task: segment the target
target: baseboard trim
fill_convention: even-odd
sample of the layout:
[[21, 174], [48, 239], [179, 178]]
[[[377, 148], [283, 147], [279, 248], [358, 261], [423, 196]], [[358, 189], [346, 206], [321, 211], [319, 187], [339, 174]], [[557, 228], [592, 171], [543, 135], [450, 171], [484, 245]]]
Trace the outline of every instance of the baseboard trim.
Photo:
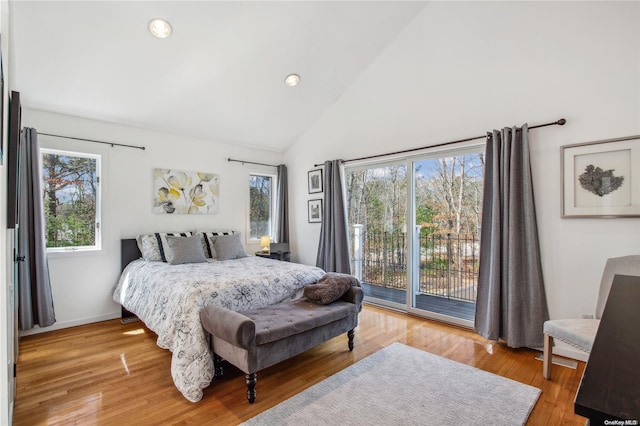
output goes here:
[[25, 336], [43, 333], [51, 331], [73, 327], [83, 325], [119, 318], [121, 317], [120, 312], [113, 312], [115, 313], [106, 314], [94, 317], [80, 319], [71, 321], [57, 322], [53, 325], [48, 327], [43, 327], [35, 326], [33, 329], [21, 331], [19, 333], [20, 337]]

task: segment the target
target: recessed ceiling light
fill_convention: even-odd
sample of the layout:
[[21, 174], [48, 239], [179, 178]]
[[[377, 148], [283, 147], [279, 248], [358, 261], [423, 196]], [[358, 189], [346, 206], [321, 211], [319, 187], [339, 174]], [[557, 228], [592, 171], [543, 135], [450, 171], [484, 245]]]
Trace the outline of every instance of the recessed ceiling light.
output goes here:
[[170, 36], [172, 32], [172, 28], [168, 21], [164, 19], [160, 18], [155, 18], [150, 21], [148, 27], [151, 34], [158, 38], [166, 38]]
[[284, 80], [286, 85], [290, 87], [296, 86], [300, 81], [300, 79], [299, 75], [295, 74], [290, 74]]

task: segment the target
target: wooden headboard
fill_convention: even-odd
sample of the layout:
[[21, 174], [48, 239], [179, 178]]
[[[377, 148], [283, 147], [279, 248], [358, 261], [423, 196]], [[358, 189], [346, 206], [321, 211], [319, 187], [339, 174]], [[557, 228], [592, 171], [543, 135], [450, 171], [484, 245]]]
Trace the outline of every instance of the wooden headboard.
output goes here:
[[141, 258], [141, 253], [138, 247], [136, 239], [121, 239], [121, 271], [131, 262], [140, 258]]

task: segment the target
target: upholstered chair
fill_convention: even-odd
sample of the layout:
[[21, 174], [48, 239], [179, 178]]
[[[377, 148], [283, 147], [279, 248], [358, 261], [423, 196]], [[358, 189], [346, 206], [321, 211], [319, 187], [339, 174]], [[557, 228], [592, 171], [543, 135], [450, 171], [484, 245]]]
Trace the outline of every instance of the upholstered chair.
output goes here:
[[595, 315], [595, 319], [568, 319], [548, 320], [543, 324], [544, 340], [543, 369], [543, 376], [546, 380], [551, 378], [552, 358], [552, 348], [554, 339], [564, 342], [588, 354], [590, 353], [612, 283], [615, 274], [624, 275], [640, 276], [640, 254], [607, 259], [601, 281]]

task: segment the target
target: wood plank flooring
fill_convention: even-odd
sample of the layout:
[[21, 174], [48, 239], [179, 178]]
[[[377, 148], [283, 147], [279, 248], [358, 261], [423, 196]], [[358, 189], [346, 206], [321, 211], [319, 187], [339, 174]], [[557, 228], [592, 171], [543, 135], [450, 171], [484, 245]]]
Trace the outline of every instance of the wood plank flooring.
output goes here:
[[20, 343], [20, 354], [17, 372], [17, 393], [14, 411], [14, 425], [233, 425], [248, 419], [394, 342], [399, 342], [530, 385], [540, 388], [542, 393], [530, 416], [528, 425], [584, 425], [585, 418], [573, 414], [573, 402], [584, 367], [581, 362], [576, 370], [554, 365], [553, 381], [542, 379], [542, 363], [534, 359], [535, 351], [524, 349], [512, 350], [502, 344], [488, 341], [471, 331], [376, 307], [366, 305], [361, 314], [353, 352], [348, 352], [346, 335], [340, 336], [298, 356], [258, 373], [257, 400], [253, 405], [246, 401], [244, 377], [238, 370], [228, 369], [224, 378], [215, 380], [204, 392], [204, 398], [195, 404], [187, 401], [174, 386], [170, 373], [171, 353], [156, 346], [156, 335], [139, 322], [121, 325], [119, 319], [24, 337]]

